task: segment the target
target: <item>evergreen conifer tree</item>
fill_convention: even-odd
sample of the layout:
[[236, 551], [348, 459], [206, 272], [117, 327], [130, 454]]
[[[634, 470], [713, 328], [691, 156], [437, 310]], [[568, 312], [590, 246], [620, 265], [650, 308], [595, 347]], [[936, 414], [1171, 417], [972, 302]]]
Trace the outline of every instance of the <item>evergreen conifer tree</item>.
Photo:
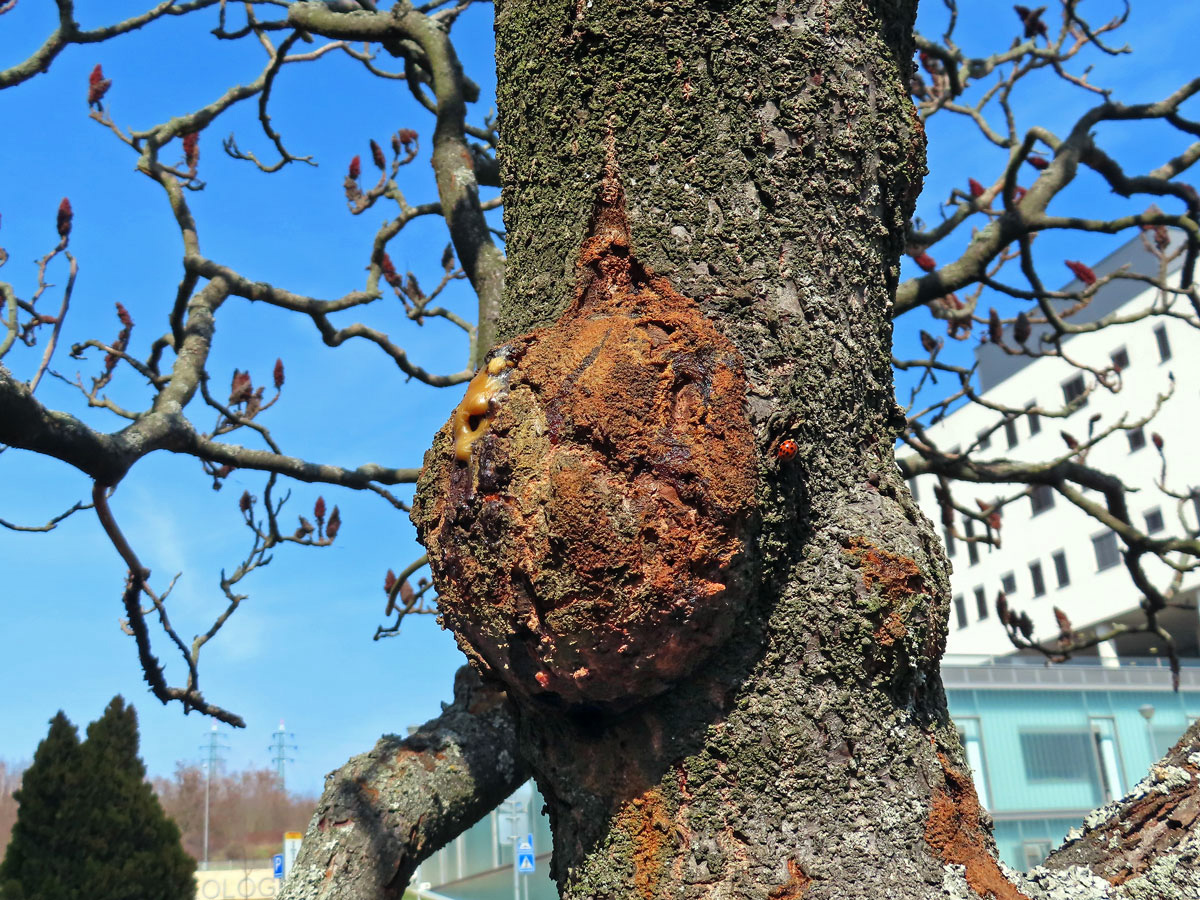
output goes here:
[[182, 900], [191, 900], [195, 892], [193, 876], [195, 862], [183, 852], [178, 827], [166, 816], [145, 777], [144, 765], [138, 757], [137, 713], [118, 696], [111, 701], [102, 717], [88, 727], [86, 740], [80, 745], [75, 728], [61, 712], [52, 720], [50, 734], [40, 745], [19, 794], [18, 819], [7, 856], [0, 868], [0, 900]]
[[0, 899], [7, 900], [38, 898], [42, 900], [77, 900], [78, 887], [64, 863], [77, 858], [79, 849], [71, 817], [82, 769], [82, 750], [76, 728], [61, 711], [51, 720], [47, 737], [39, 744], [30, 766], [23, 775], [21, 787], [14, 795], [19, 805], [19, 812], [4, 859], [0, 864]]

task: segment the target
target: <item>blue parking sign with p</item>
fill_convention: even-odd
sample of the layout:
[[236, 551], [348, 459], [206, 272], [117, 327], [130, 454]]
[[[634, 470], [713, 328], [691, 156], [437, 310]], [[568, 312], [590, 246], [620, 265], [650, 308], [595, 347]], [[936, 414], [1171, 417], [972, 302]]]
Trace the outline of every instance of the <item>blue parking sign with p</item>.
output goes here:
[[274, 878], [278, 879], [282, 879], [284, 875], [284, 858], [283, 854], [274, 854], [272, 858], [273, 864], [273, 870]]

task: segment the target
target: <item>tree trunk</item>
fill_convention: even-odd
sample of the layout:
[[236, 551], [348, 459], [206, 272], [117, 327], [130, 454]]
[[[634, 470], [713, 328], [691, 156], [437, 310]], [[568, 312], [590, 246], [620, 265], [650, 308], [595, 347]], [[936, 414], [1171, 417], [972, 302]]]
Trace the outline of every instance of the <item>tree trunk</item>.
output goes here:
[[[553, 872], [564, 897], [940, 897], [948, 878], [1001, 898], [1021, 896], [998, 868], [937, 677], [948, 606], [946, 559], [895, 470], [889, 313], [904, 230], [924, 170], [923, 135], [906, 92], [915, 2], [644, 2], [504, 2], [496, 4], [502, 151], [509, 264], [494, 382], [479, 381], [479, 414], [496, 416], [482, 450], [452, 458], [447, 430], [428, 457], [414, 517], [430, 550], [449, 623], [475, 661], [506, 681], [518, 709], [522, 745], [549, 805], [555, 840]], [[606, 357], [624, 326], [604, 325], [585, 356], [586, 322], [631, 318], [655, 345], [654, 298], [673, 316], [690, 307], [720, 333], [662, 327], [706, 358], [735, 358], [700, 374], [700, 448], [672, 430], [670, 439], [695, 460], [722, 399], [713, 378], [741, 366], [742, 413], [753, 452], [740, 472], [704, 459], [683, 476], [647, 457], [648, 481], [628, 470], [621, 434], [598, 441], [604, 417], [634, 421], [644, 378], [636, 363]], [[634, 573], [601, 534], [619, 515], [597, 489], [558, 506], [560, 463], [526, 478], [526, 469], [582, 434], [611, 465], [603, 479], [635, 513], [633, 532], [646, 557], [643, 485], [699, 483], [712, 493], [749, 478], [752, 515], [688, 500], [704, 591], [663, 552], [663, 568], [677, 581], [686, 665], [671, 660], [659, 596], [628, 608], [623, 594], [643, 596], [655, 564]], [[610, 575], [595, 560], [582, 578], [580, 553], [606, 554], [617, 572], [603, 596], [577, 600]], [[680, 356], [659, 360], [648, 350], [645, 366], [679, 389]], [[582, 360], [568, 378], [536, 373], [546, 356]], [[736, 416], [723, 418], [717, 443], [740, 441]], [[620, 655], [637, 640], [650, 649], [629, 661], [622, 681]], [[539, 450], [499, 449], [548, 432]], [[647, 400], [645, 420], [681, 399]], [[578, 388], [603, 361], [606, 384]], [[528, 438], [513, 438], [529, 416], [541, 417]], [[458, 424], [483, 432], [463, 410]], [[607, 657], [604, 642], [629, 639]], [[617, 633], [603, 632], [606, 608]]]

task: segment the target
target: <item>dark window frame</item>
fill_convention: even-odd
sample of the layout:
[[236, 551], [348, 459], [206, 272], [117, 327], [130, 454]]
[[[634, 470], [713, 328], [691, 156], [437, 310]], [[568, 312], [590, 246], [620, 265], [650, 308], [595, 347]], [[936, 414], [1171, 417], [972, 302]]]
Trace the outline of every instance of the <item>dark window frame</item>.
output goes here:
[[1061, 589], [1070, 586], [1071, 583], [1069, 571], [1065, 554], [1065, 550], [1060, 549], [1052, 554], [1052, 560], [1054, 564], [1057, 584], [1057, 588]]
[[1040, 560], [1029, 562], [1028, 567], [1030, 574], [1033, 597], [1040, 597], [1046, 595], [1046, 585], [1042, 565]]
[[974, 538], [974, 520], [965, 517], [962, 521], [964, 537], [968, 539], [966, 543], [969, 561], [969, 565], [976, 565], [979, 561], [979, 553], [978, 544], [974, 541], [969, 539]]
[[1034, 485], [1031, 490], [1029, 495], [1031, 503], [1032, 516], [1037, 516], [1055, 507], [1054, 489], [1047, 485]]
[[1138, 427], [1133, 429], [1127, 430], [1126, 434], [1129, 445], [1129, 452], [1134, 453], [1144, 448], [1147, 442], [1145, 433], [1143, 427]]
[[1065, 402], [1069, 405], [1078, 398], [1084, 397], [1083, 402], [1078, 406], [1081, 408], [1087, 405], [1088, 401], [1086, 384], [1082, 373], [1078, 373], [1070, 378], [1062, 382], [1061, 385]]
[[[1038, 412], [1030, 410], [1025, 413], [1029, 427], [1029, 434], [1032, 437], [1040, 433], [1041, 429], [1040, 417]], [[1036, 407], [1036, 401], [1030, 401], [1027, 405], [1027, 409], [1029, 408]]]
[[985, 621], [989, 615], [989, 609], [985, 589], [981, 586], [977, 586], [974, 590], [974, 597], [976, 602], [977, 612], [977, 621]]
[[1102, 532], [1092, 536], [1091, 540], [1096, 558], [1097, 572], [1106, 571], [1121, 564], [1121, 556], [1116, 533], [1110, 530]]
[[1130, 365], [1130, 360], [1126, 346], [1121, 346], [1113, 351], [1110, 356], [1113, 366], [1118, 372], [1122, 372], [1128, 369]]
[[1017, 586], [1015, 574], [1012, 570], [1001, 576], [1001, 586], [1005, 593], [1010, 596], [1017, 592]]
[[1148, 534], [1154, 534], [1165, 529], [1165, 521], [1160, 507], [1154, 507], [1144, 512], [1143, 516], [1146, 526], [1146, 530]]
[[1015, 448], [1019, 442], [1019, 438], [1015, 419], [1007, 419], [1004, 424], [1004, 430], [1008, 449]]
[[953, 601], [955, 610], [957, 630], [964, 630], [969, 624], [967, 617], [965, 599], [963, 595], [959, 594], [954, 597]]
[[1172, 351], [1165, 324], [1158, 324], [1153, 330], [1160, 356], [1160, 362], [1168, 362], [1172, 357]]

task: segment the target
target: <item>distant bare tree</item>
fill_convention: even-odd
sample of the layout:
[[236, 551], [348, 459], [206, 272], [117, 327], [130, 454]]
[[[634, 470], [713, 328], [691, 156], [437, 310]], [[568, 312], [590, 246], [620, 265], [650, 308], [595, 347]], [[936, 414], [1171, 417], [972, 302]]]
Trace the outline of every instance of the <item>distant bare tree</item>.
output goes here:
[[[252, 769], [239, 772], [221, 773], [213, 778], [210, 788], [209, 860], [234, 859], [264, 859], [278, 851], [284, 831], [303, 831], [311, 817], [316, 801], [315, 797], [288, 793], [273, 771], [266, 769]], [[203, 853], [203, 843], [205, 778], [202, 767], [179, 763], [172, 778], [159, 777], [153, 780], [154, 787], [164, 808], [180, 827], [185, 851], [199, 860]]]
[[0, 760], [0, 858], [3, 858], [3, 849], [7, 847], [11, 832], [16, 820], [18, 805], [13, 795], [20, 785], [21, 775], [25, 768], [25, 764], [14, 764]]

